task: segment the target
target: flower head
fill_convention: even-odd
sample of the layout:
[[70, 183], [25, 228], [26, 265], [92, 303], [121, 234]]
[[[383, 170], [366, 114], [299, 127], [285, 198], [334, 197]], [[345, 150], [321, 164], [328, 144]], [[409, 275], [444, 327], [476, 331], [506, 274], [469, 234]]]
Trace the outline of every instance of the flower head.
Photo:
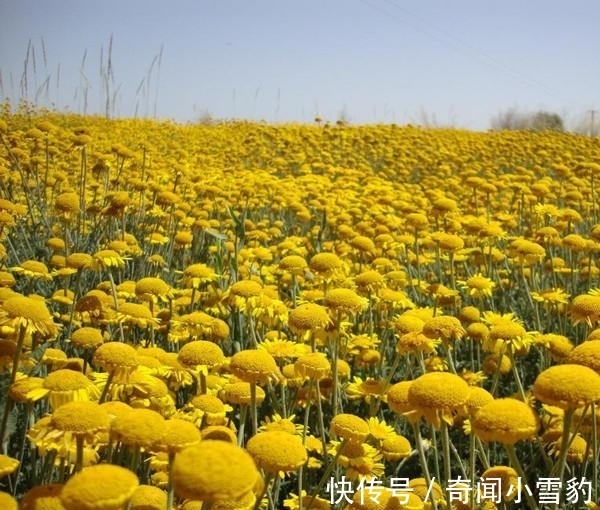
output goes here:
[[568, 355], [566, 362], [586, 366], [594, 370], [596, 373], [600, 374], [600, 340], [587, 340], [573, 348]]
[[352, 289], [344, 288], [335, 288], [337, 289], [332, 289], [324, 296], [324, 304], [329, 308], [334, 311], [352, 315], [365, 310], [368, 306], [368, 300], [360, 296], [354, 291]]
[[272, 430], [258, 433], [249, 439], [246, 445], [247, 451], [251, 454], [258, 466], [267, 472], [272, 474], [294, 472], [298, 470], [305, 464], [309, 457], [300, 437], [283, 431]]
[[47, 391], [49, 401], [52, 408], [56, 409], [67, 402], [78, 401], [98, 400], [100, 396], [100, 392], [94, 384], [82, 373], [67, 369], [60, 369], [52, 372], [44, 379], [42, 387]]
[[130, 500], [139, 484], [139, 480], [135, 474], [126, 468], [111, 464], [99, 464], [94, 466], [87, 467], [70, 478], [61, 491], [60, 499], [66, 510], [120, 510]]
[[267, 351], [260, 349], [247, 349], [236, 353], [231, 358], [229, 368], [235, 376], [244, 381], [260, 384], [265, 384], [270, 381], [279, 379], [281, 375], [275, 359]]
[[253, 489], [258, 477], [258, 471], [251, 455], [243, 449], [228, 442], [208, 439], [202, 441], [197, 445], [189, 447], [178, 453], [172, 466], [172, 476], [175, 493], [182, 497], [210, 502], [231, 499], [235, 500]]
[[57, 326], [53, 321], [52, 317], [43, 300], [33, 298], [19, 295], [16, 295], [5, 300], [0, 308], [0, 324], [8, 325], [16, 329], [21, 327], [30, 332], [39, 332], [42, 336], [47, 337], [54, 336], [57, 332]]
[[547, 368], [538, 375], [533, 386], [533, 393], [537, 399], [546, 404], [565, 409], [573, 409], [600, 401], [600, 375], [590, 368], [582, 365], [570, 364], [563, 364]]
[[464, 408], [470, 393], [470, 389], [467, 383], [459, 376], [448, 372], [429, 372], [413, 380], [408, 392], [408, 401], [413, 408], [413, 413], [418, 416], [422, 416], [435, 427], [439, 428], [443, 419], [449, 426], [453, 424], [454, 419], [453, 415]]
[[326, 308], [320, 305], [313, 303], [304, 303], [289, 312], [288, 319], [289, 325], [291, 330], [298, 334], [303, 334], [308, 331], [320, 330], [326, 328], [332, 321]]
[[60, 500], [60, 496], [64, 485], [56, 483], [51, 484], [37, 485], [27, 491], [23, 496], [20, 502], [20, 510], [64, 510], [65, 508]]
[[504, 444], [511, 445], [519, 441], [534, 438], [540, 428], [540, 420], [538, 414], [527, 404], [521, 401], [510, 398], [500, 398], [492, 401], [482, 406], [471, 420], [472, 431], [481, 439], [485, 441], [494, 441]]
[[353, 414], [341, 413], [336, 415], [332, 418], [330, 423], [332, 436], [334, 437], [343, 439], [349, 442], [360, 443], [364, 442], [370, 433], [368, 422]]

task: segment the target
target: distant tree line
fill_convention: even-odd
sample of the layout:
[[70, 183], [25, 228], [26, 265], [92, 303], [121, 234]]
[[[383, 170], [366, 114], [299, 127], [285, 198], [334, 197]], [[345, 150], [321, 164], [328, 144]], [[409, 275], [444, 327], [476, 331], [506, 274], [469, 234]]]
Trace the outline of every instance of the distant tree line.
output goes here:
[[494, 130], [528, 130], [541, 131], [546, 130], [561, 131], [565, 130], [564, 122], [561, 116], [557, 113], [540, 110], [541, 111], [527, 113], [519, 112], [516, 108], [511, 108], [500, 113], [491, 120], [491, 128]]

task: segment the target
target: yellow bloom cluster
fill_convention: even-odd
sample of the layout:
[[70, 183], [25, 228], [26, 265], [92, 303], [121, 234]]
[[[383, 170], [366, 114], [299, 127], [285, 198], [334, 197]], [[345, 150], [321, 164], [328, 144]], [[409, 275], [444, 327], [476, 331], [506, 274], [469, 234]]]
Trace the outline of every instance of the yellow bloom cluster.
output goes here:
[[[552, 132], [470, 132], [409, 126], [277, 125], [231, 122], [188, 126], [136, 119], [111, 120], [21, 109], [0, 111], [0, 380], [8, 390], [0, 403], [0, 432], [6, 454], [0, 473], [29, 509], [45, 498], [56, 508], [115, 509], [155, 500], [154, 508], [224, 508], [328, 507], [327, 482], [332, 471], [359, 485], [405, 481], [406, 494], [375, 489], [386, 508], [427, 508], [433, 496], [438, 508], [447, 506], [452, 475], [461, 472], [471, 477], [470, 498], [487, 499], [476, 483], [479, 472], [507, 484], [533, 482], [531, 476], [591, 479], [599, 462], [597, 406], [600, 402], [600, 205], [596, 189], [600, 166], [595, 139]], [[519, 496], [535, 507], [524, 487], [501, 487], [501, 498], [506, 504]], [[529, 441], [527, 471], [514, 444]], [[350, 508], [372, 508], [354, 494], [345, 499]], [[496, 503], [476, 501], [481, 508], [493, 508]], [[472, 508], [468, 498], [455, 508]]]

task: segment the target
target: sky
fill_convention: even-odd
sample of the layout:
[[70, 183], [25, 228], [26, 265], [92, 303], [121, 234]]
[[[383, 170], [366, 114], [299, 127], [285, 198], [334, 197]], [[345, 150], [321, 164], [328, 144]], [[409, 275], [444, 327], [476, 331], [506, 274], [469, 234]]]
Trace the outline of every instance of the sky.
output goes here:
[[78, 113], [105, 114], [107, 107], [111, 116], [168, 118], [179, 122], [194, 122], [208, 115], [216, 119], [247, 119], [270, 122], [312, 122], [317, 115], [332, 122], [342, 118], [353, 124], [379, 123], [424, 124], [485, 130], [498, 113], [513, 109], [525, 113], [543, 110], [559, 113], [569, 127], [585, 121], [593, 109], [600, 108], [600, 1], [594, 0], [187, 0], [0, 0], [0, 98], [21, 99]]

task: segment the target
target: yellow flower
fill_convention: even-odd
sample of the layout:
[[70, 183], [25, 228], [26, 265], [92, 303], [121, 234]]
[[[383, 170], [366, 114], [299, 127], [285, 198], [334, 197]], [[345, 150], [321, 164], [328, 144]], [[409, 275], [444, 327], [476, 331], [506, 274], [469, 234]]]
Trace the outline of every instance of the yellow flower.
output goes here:
[[197, 445], [189, 447], [178, 453], [172, 467], [172, 478], [175, 491], [180, 497], [200, 500], [211, 503], [216, 501], [228, 499], [234, 500], [251, 491], [255, 484], [259, 475], [255, 464], [250, 454], [243, 449], [224, 441], [210, 440], [203, 440]]
[[283, 339], [265, 339], [258, 345], [258, 349], [263, 349], [276, 359], [280, 361], [288, 359], [295, 359], [310, 352], [310, 347], [305, 344], [301, 344], [291, 341]]
[[289, 312], [288, 320], [290, 328], [292, 331], [298, 334], [303, 334], [308, 331], [313, 331], [323, 329], [332, 323], [331, 319], [326, 308], [320, 305], [313, 303], [304, 303]]
[[210, 425], [201, 430], [201, 439], [204, 440], [210, 439], [211, 440], [218, 440], [228, 442], [233, 445], [237, 445], [237, 437], [234, 431], [230, 428], [224, 425]]
[[249, 305], [249, 300], [254, 297], [256, 297], [263, 293], [263, 287], [261, 283], [253, 280], [240, 280], [240, 281], [233, 283], [226, 292], [223, 298], [223, 300], [230, 304], [232, 307], [237, 308], [244, 312], [252, 311]]
[[223, 425], [227, 422], [225, 414], [233, 409], [229, 406], [224, 404], [222, 400], [215, 395], [207, 394], [195, 395], [181, 411], [197, 411], [192, 413], [195, 416], [199, 416], [195, 422], [198, 427], [203, 423], [207, 425]]
[[0, 479], [16, 471], [20, 464], [18, 460], [4, 454], [0, 454]]
[[[497, 484], [497, 494], [501, 494], [504, 502], [508, 503], [514, 500], [519, 494], [515, 488], [520, 487], [518, 474], [514, 468], [508, 466], [496, 465], [485, 470], [481, 476], [487, 485], [492, 484]], [[513, 490], [510, 490], [512, 486]]]
[[423, 334], [428, 337], [435, 340], [442, 340], [445, 344], [449, 344], [455, 340], [460, 339], [465, 335], [465, 330], [458, 318], [447, 315], [439, 315], [430, 319], [424, 323], [422, 331]]
[[502, 319], [493, 323], [490, 328], [489, 337], [483, 341], [483, 347], [486, 351], [491, 352], [506, 353], [508, 348], [512, 349], [514, 353], [518, 353], [527, 352], [532, 341], [532, 337], [518, 321]]
[[328, 252], [322, 252], [316, 254], [310, 259], [309, 264], [310, 270], [324, 277], [324, 278], [329, 279], [342, 269], [342, 262], [336, 254]]
[[167, 493], [158, 487], [150, 485], [139, 485], [135, 491], [129, 502], [128, 510], [164, 510], [167, 506]]
[[[249, 405], [251, 402], [251, 392], [250, 383], [246, 382], [236, 382], [227, 384], [222, 390], [220, 395], [225, 402], [241, 405]], [[259, 385], [256, 388], [256, 406], [260, 405], [265, 399], [266, 395], [263, 389]]]
[[167, 302], [174, 297], [173, 291], [169, 285], [161, 279], [156, 277], [145, 277], [137, 281], [135, 285], [135, 293], [141, 300], [157, 303], [159, 300]]
[[363, 381], [359, 376], [354, 376], [352, 382], [347, 385], [345, 390], [349, 400], [364, 399], [366, 403], [370, 403], [374, 400], [385, 400], [386, 396], [387, 387], [383, 381], [378, 379], [368, 378]]
[[493, 395], [483, 388], [476, 386], [471, 386], [469, 396], [466, 402], [466, 408], [469, 415], [473, 415], [484, 405], [494, 400]]
[[479, 273], [462, 282], [457, 283], [466, 290], [469, 296], [476, 298], [491, 297], [496, 283], [489, 278], [485, 277], [480, 273]]
[[39, 377], [18, 376], [15, 382], [10, 385], [8, 393], [10, 397], [14, 402], [31, 404], [43, 398], [48, 394], [48, 390], [44, 389], [43, 386], [44, 379]]
[[9, 494], [5, 492], [0, 492], [0, 507], [4, 510], [18, 510], [19, 505], [16, 499]]
[[74, 331], [71, 336], [71, 341], [72, 345], [85, 349], [94, 349], [103, 343], [104, 339], [101, 330], [93, 327], [83, 327]]
[[332, 437], [339, 438], [352, 443], [360, 443], [364, 442], [370, 433], [369, 426], [367, 422], [356, 415], [344, 413], [341, 413], [334, 416], [331, 420], [330, 424]]
[[596, 373], [600, 374], [600, 340], [586, 340], [586, 341], [578, 345], [570, 351], [566, 359], [567, 363], [571, 363], [585, 366], [593, 369]]
[[201, 340], [197, 340], [186, 343], [181, 349], [178, 354], [178, 361], [188, 368], [196, 369], [203, 366], [210, 368], [221, 366], [225, 361], [225, 357], [221, 348], [213, 342]]
[[399, 434], [393, 433], [385, 436], [380, 442], [380, 450], [383, 456], [383, 458], [389, 461], [396, 462], [400, 460], [411, 456], [413, 453], [410, 443], [407, 438]]
[[34, 279], [39, 279], [49, 281], [51, 281], [53, 277], [49, 272], [47, 266], [42, 262], [35, 260], [26, 260], [19, 266], [12, 267], [11, 270], [18, 274], [21, 274], [29, 278]]
[[349, 314], [355, 314], [364, 311], [368, 306], [368, 300], [360, 296], [351, 289], [343, 288], [335, 288], [337, 289], [332, 289], [324, 296], [324, 304], [333, 311]]
[[52, 415], [50, 425], [61, 431], [69, 432], [75, 436], [81, 436], [86, 438], [91, 441], [97, 432], [108, 430], [109, 424], [109, 416], [106, 410], [97, 403], [89, 401], [72, 401], [64, 404], [54, 411]]
[[325, 378], [330, 374], [331, 368], [330, 362], [324, 354], [320, 352], [313, 352], [299, 357], [294, 364], [294, 368], [296, 375], [314, 380], [319, 380]]
[[571, 303], [570, 308], [570, 314], [573, 325], [576, 325], [583, 322], [587, 323], [590, 327], [594, 327], [596, 323], [600, 320], [600, 295], [584, 294], [575, 297]]
[[573, 409], [600, 401], [600, 375], [590, 368], [582, 365], [570, 364], [563, 364], [550, 367], [540, 373], [535, 380], [533, 387], [533, 393], [537, 399], [546, 404], [558, 407], [562, 409]]
[[409, 417], [424, 416], [425, 420], [436, 428], [440, 428], [442, 420], [451, 426], [454, 421], [454, 414], [463, 410], [469, 396], [470, 389], [467, 383], [457, 375], [446, 372], [429, 372], [413, 380], [408, 390], [408, 402], [413, 407]]
[[302, 445], [302, 439], [298, 436], [282, 431], [272, 430], [270, 431], [260, 432], [249, 439], [246, 445], [246, 450], [251, 454], [258, 466], [266, 472], [273, 474], [283, 474], [297, 471], [305, 464], [308, 459], [306, 448]]
[[151, 325], [156, 326], [160, 325], [158, 319], [154, 318], [150, 309], [146, 306], [142, 304], [127, 302], [120, 304], [118, 311], [114, 317], [113, 321], [119, 324], [125, 324], [134, 325], [143, 328], [149, 328]]
[[[570, 439], [568, 448], [567, 449], [567, 461], [571, 464], [580, 464], [592, 458], [592, 452], [589, 448], [587, 442], [581, 435], [577, 434]], [[549, 432], [555, 432], [555, 434], [549, 434], [556, 437], [556, 439], [550, 443], [550, 454], [555, 457], [559, 456], [561, 444], [561, 437], [562, 431], [558, 430]]]
[[37, 485], [27, 491], [23, 496], [20, 502], [20, 510], [64, 510], [60, 497], [64, 484], [53, 483], [51, 484]]
[[376, 441], [380, 442], [389, 436], [395, 436], [395, 431], [393, 426], [387, 424], [385, 420], [381, 420], [375, 417], [371, 417], [368, 419], [368, 423], [370, 434]]
[[413, 491], [413, 493], [426, 503], [425, 508], [429, 509], [433, 507], [431, 502], [435, 499], [438, 508], [442, 508], [446, 507], [446, 501], [444, 497], [444, 492], [439, 484], [433, 480], [428, 483], [425, 478], [420, 477], [420, 478], [409, 479], [409, 486]]
[[140, 409], [132, 408], [131, 410], [115, 417], [111, 424], [110, 434], [114, 439], [132, 447], [150, 449], [158, 439], [162, 437], [165, 431], [165, 419], [158, 412], [148, 409]]
[[206, 265], [201, 263], [198, 263], [187, 266], [183, 273], [183, 284], [184, 288], [189, 288], [198, 289], [205, 284], [215, 282], [218, 280], [218, 276], [211, 268]]
[[413, 381], [409, 380], [410, 381], [401, 381], [391, 386], [387, 392], [387, 404], [396, 414], [403, 415], [411, 410], [412, 408], [411, 404], [409, 403], [408, 396], [409, 389]]
[[0, 325], [7, 325], [15, 329], [24, 328], [28, 332], [38, 332], [45, 337], [51, 337], [57, 334], [57, 325], [53, 322], [52, 317], [43, 300], [17, 295], [6, 299], [0, 308]]
[[135, 349], [131, 346], [121, 342], [114, 341], [102, 344], [95, 350], [92, 361], [93, 365], [109, 373], [114, 372], [116, 379], [126, 379], [129, 374], [138, 366], [137, 353]]
[[66, 263], [67, 267], [72, 268], [77, 270], [81, 270], [86, 269], [91, 267], [93, 263], [93, 257], [86, 253], [75, 252], [77, 253], [72, 253], [66, 257]]
[[494, 400], [482, 406], [476, 413], [471, 421], [472, 432], [484, 441], [493, 441], [508, 445], [512, 445], [517, 442], [535, 437], [540, 427], [540, 420], [538, 414], [527, 404], [521, 401], [510, 398], [503, 398]]
[[[302, 435], [305, 430], [304, 425], [294, 423], [295, 415], [291, 415], [286, 418], [281, 417], [278, 413], [274, 413], [272, 418], [267, 417], [261, 422], [261, 426], [257, 429], [261, 432], [266, 431], [281, 431], [293, 434]], [[308, 430], [306, 430], [307, 434]]]
[[316, 510], [330, 510], [331, 506], [329, 500], [309, 495], [304, 489], [299, 496], [291, 491], [288, 495], [288, 499], [284, 500], [285, 509], [294, 510], [300, 510], [300, 500], [302, 503], [302, 508], [307, 508], [310, 502], [312, 502], [312, 508]]
[[76, 215], [79, 210], [79, 197], [77, 193], [73, 192], [65, 192], [57, 196], [55, 200], [55, 207], [58, 212], [63, 213], [68, 216]]
[[338, 464], [346, 469], [345, 476], [351, 480], [362, 479], [369, 479], [381, 477], [386, 469], [381, 461], [382, 455], [377, 449], [370, 445], [363, 442], [347, 441], [340, 442], [336, 441], [331, 441], [329, 447], [330, 454], [336, 456]]
[[547, 334], [541, 335], [535, 339], [536, 343], [543, 345], [548, 349], [553, 360], [558, 361], [564, 361], [572, 351], [574, 347], [570, 340], [566, 337], [567, 336], [549, 333]]
[[234, 375], [243, 381], [261, 384], [266, 384], [271, 381], [280, 379], [281, 375], [275, 360], [269, 353], [264, 350], [258, 349], [249, 349], [238, 352], [231, 357], [229, 368]]
[[92, 263], [91, 267], [96, 270], [102, 268], [115, 268], [119, 269], [124, 268], [125, 264], [125, 260], [114, 250], [107, 249], [105, 250], [101, 250], [95, 253], [92, 258]]
[[121, 510], [131, 498], [139, 484], [137, 476], [128, 469], [113, 464], [100, 464], [88, 467], [70, 477], [61, 492], [60, 499], [66, 510]]
[[155, 451], [163, 451], [171, 453], [178, 452], [187, 447], [195, 445], [199, 443], [201, 439], [201, 435], [199, 429], [191, 422], [175, 418], [171, 418], [166, 420], [162, 428], [161, 435], [156, 437], [155, 441], [151, 448]]
[[288, 255], [279, 260], [279, 269], [283, 271], [287, 271], [293, 274], [298, 275], [303, 274], [308, 265], [304, 257], [297, 255]]
[[60, 369], [52, 372], [44, 379], [43, 387], [47, 392], [50, 405], [53, 410], [68, 402], [93, 400], [92, 401], [98, 400], [100, 396], [100, 392], [92, 382], [86, 376], [81, 373], [66, 369]]

